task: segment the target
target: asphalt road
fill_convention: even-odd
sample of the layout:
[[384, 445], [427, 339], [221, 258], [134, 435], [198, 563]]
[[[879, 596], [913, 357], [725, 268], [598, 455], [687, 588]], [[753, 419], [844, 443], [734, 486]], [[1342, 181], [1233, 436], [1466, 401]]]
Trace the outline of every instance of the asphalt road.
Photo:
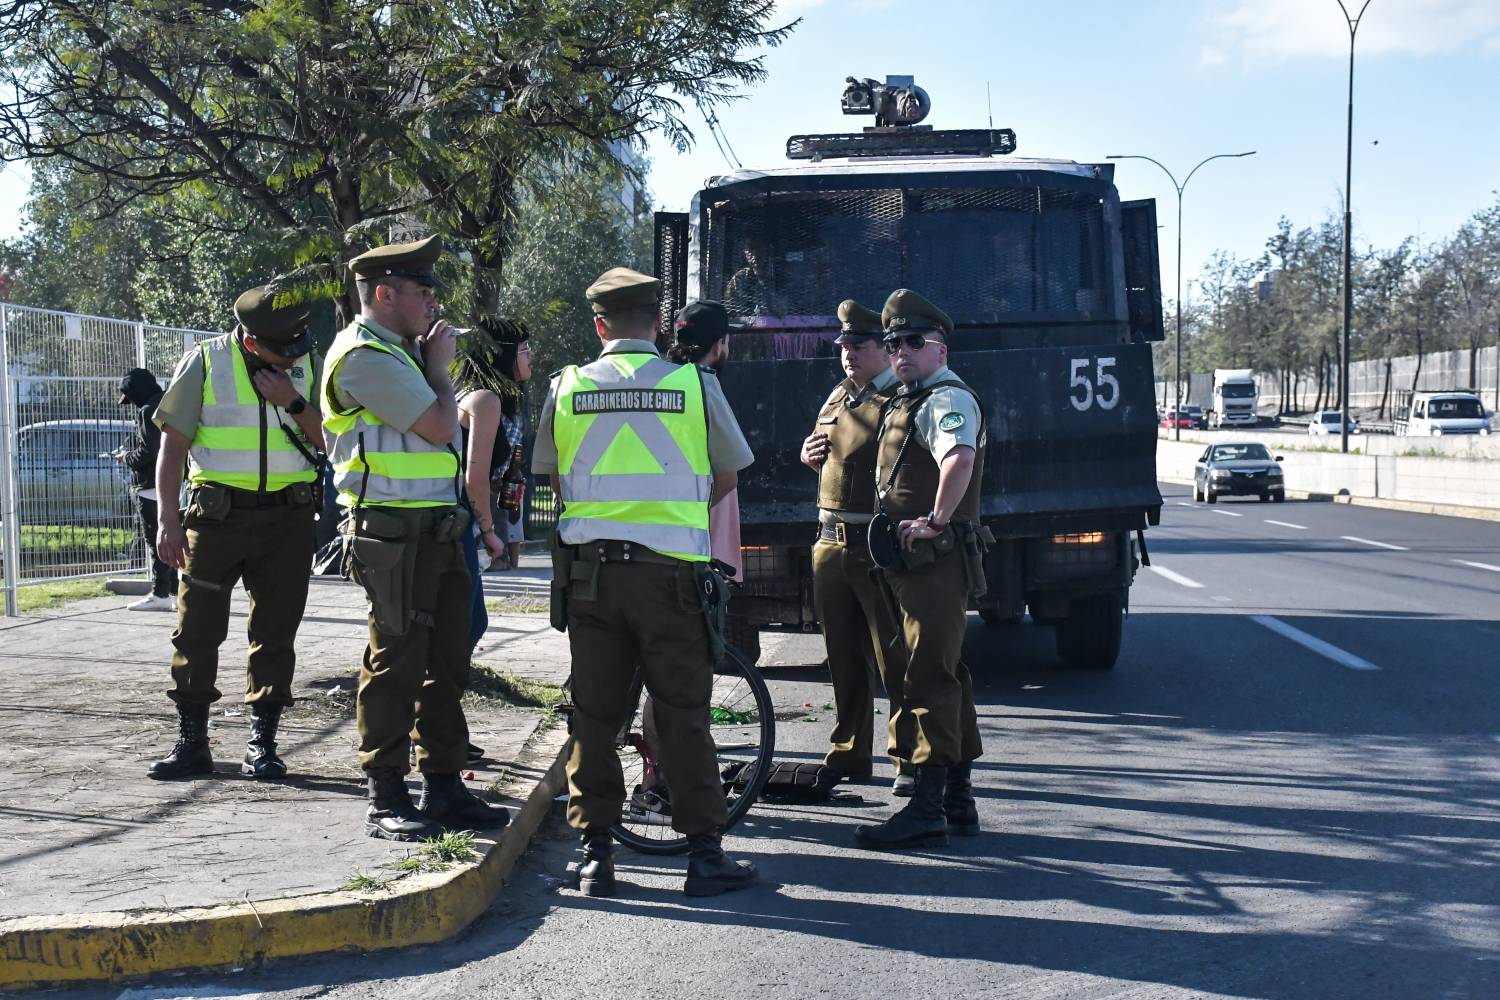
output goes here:
[[[1055, 665], [1050, 631], [1028, 625], [990, 629], [971, 619], [967, 655], [976, 672], [987, 753], [975, 770], [985, 833], [943, 849], [900, 856], [855, 848], [852, 826], [887, 813], [887, 789], [863, 785], [863, 801], [816, 807], [758, 806], [729, 846], [762, 867], [763, 887], [703, 902], [680, 896], [680, 862], [623, 855], [621, 898], [588, 900], [556, 886], [573, 841], [556, 822], [519, 869], [507, 898], [457, 942], [409, 952], [290, 963], [231, 976], [179, 979], [126, 996], [541, 997], [688, 996], [750, 998], [905, 996], [1064, 998], [1223, 996], [1313, 1000], [1336, 998], [1500, 998], [1500, 691], [1500, 524], [1327, 504], [1191, 503], [1188, 488], [1164, 485], [1164, 525], [1148, 534], [1154, 568], [1140, 573], [1120, 664], [1110, 673], [1076, 673]], [[792, 707], [811, 702], [816, 720], [778, 726], [780, 757], [817, 756], [827, 735], [826, 690], [812, 667], [772, 670], [778, 701]], [[801, 639], [802, 660], [817, 660], [817, 645]]]

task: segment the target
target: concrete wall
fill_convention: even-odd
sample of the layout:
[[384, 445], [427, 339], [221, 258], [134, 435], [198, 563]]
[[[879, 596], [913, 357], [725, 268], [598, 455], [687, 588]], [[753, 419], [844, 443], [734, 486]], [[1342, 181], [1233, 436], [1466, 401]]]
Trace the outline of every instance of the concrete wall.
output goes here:
[[[1336, 495], [1344, 493], [1358, 496], [1500, 509], [1500, 461], [1482, 458], [1351, 454], [1299, 451], [1278, 448], [1276, 440], [1266, 441], [1274, 455], [1281, 455], [1287, 489]], [[1165, 479], [1191, 481], [1196, 461], [1208, 445], [1205, 441], [1176, 441], [1162, 439], [1158, 441], [1157, 460], [1158, 475]]]
[[[1459, 458], [1500, 460], [1500, 432], [1487, 435], [1471, 435], [1444, 437], [1409, 437], [1379, 434], [1357, 434], [1350, 437], [1350, 450], [1364, 455]], [[1267, 428], [1227, 428], [1221, 431], [1182, 430], [1181, 439], [1206, 444], [1222, 440], [1259, 440], [1270, 448], [1282, 451], [1339, 451], [1339, 436], [1311, 436], [1302, 428], [1288, 426], [1279, 429]], [[1159, 436], [1171, 436], [1172, 430], [1160, 430]]]

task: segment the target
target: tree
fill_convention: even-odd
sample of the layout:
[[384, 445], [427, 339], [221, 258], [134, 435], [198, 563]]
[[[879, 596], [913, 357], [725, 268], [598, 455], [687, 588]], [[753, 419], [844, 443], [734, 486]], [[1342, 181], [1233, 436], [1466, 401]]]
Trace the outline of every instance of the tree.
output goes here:
[[[792, 27], [771, 28], [772, 0], [580, 0], [566, 4], [527, 0], [227, 0], [56, 1], [0, 3], [7, 99], [0, 102], [0, 151], [6, 158], [62, 159], [101, 182], [100, 213], [108, 215], [139, 199], [193, 192], [216, 202], [239, 202], [313, 293], [347, 297], [346, 259], [397, 231], [437, 229], [453, 236], [478, 267], [477, 303], [492, 308], [503, 262], [515, 242], [524, 185], [535, 163], [606, 155], [611, 144], [661, 130], [681, 146], [692, 138], [681, 116], [684, 101], [707, 107], [732, 99], [738, 87], [763, 77], [761, 58], [745, 50], [778, 43]], [[238, 236], [241, 214], [227, 211], [204, 222]]]

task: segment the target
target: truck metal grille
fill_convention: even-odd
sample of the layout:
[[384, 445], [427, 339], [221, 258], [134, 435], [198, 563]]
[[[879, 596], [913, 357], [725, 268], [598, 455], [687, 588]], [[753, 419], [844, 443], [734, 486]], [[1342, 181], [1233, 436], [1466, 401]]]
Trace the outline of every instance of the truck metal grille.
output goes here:
[[709, 235], [702, 249], [703, 296], [723, 300], [733, 314], [757, 319], [758, 326], [785, 329], [831, 328], [837, 302], [851, 297], [877, 309], [894, 288], [911, 287], [937, 303], [960, 324], [985, 325], [1042, 314], [1061, 319], [1105, 319], [1111, 312], [1100, 197], [1088, 192], [1025, 184], [1008, 186], [769, 191], [756, 197], [730, 198], [705, 204]]
[[1038, 567], [1042, 575], [1050, 579], [1109, 571], [1116, 567], [1118, 558], [1117, 536], [1108, 532], [1088, 532], [1090, 533], [1056, 535], [1040, 541]]

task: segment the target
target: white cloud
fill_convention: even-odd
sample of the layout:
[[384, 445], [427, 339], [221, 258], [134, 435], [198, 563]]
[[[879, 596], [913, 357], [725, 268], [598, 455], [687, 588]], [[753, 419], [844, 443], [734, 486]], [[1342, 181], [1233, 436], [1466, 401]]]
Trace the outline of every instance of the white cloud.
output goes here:
[[[1218, 10], [1204, 16], [1209, 37], [1204, 52], [1231, 55], [1246, 64], [1276, 62], [1290, 58], [1347, 56], [1349, 43], [1347, 23], [1336, 0], [1223, 0]], [[1358, 29], [1357, 48], [1360, 56], [1387, 53], [1433, 54], [1477, 46], [1487, 54], [1500, 53], [1500, 4], [1494, 0], [1371, 0]], [[1344, 0], [1351, 16], [1357, 15], [1364, 0]]]

